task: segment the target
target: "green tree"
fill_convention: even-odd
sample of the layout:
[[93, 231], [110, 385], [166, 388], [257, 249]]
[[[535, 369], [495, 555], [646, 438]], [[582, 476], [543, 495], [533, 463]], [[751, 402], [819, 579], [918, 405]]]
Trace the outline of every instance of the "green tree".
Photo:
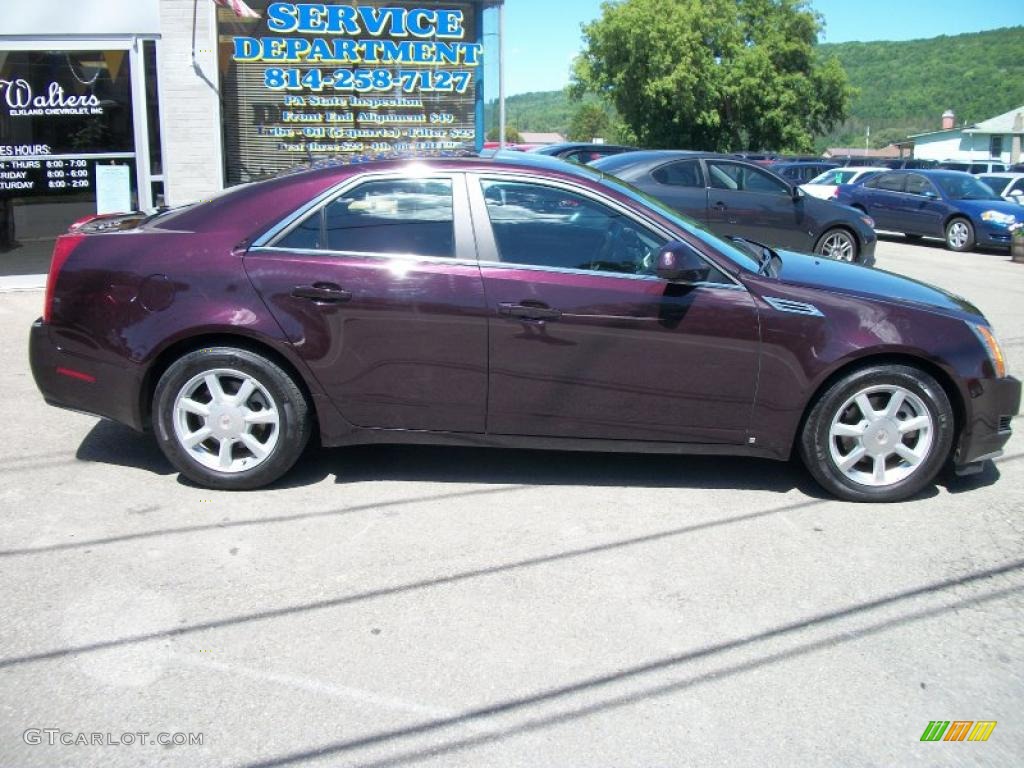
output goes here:
[[827, 132], [844, 119], [852, 93], [843, 69], [836, 58], [825, 60], [814, 51], [822, 21], [803, 0], [619, 0], [603, 2], [601, 18], [583, 27], [585, 50], [574, 66], [574, 94], [593, 92], [611, 102], [639, 142], [646, 146], [725, 151], [743, 149], [811, 150], [814, 135]]
[[611, 120], [606, 110], [596, 103], [583, 103], [577, 109], [573, 116], [569, 126], [567, 138], [571, 141], [589, 142], [596, 137], [608, 138], [611, 127]]

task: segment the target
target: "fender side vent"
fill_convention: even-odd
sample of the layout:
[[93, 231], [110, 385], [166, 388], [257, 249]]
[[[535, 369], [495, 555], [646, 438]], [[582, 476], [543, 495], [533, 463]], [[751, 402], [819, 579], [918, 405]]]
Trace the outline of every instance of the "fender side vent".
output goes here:
[[808, 316], [824, 317], [823, 313], [816, 307], [812, 304], [786, 299], [764, 296], [763, 299], [773, 308], [778, 311]]

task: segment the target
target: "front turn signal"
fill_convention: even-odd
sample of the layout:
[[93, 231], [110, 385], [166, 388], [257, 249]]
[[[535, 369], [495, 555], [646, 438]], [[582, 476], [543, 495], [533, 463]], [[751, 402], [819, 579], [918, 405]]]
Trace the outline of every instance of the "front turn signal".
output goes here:
[[989, 326], [977, 324], [972, 324], [972, 328], [987, 351], [989, 357], [994, 369], [996, 377], [1001, 378], [1005, 377], [1007, 373], [1005, 359], [1003, 352], [999, 343]]

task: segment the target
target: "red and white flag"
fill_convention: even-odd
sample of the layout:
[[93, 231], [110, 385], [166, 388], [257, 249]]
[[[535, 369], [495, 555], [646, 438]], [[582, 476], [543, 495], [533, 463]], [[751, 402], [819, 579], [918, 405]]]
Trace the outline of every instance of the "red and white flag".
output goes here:
[[261, 14], [249, 7], [244, 0], [213, 0], [215, 4], [229, 9], [233, 11], [235, 15], [241, 18], [252, 18], [257, 19], [261, 18]]

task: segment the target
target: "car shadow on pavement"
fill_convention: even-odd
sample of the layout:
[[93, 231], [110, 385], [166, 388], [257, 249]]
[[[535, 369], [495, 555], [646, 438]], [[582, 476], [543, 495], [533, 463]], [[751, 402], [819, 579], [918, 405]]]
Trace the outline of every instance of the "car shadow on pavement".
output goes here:
[[[784, 493], [796, 490], [814, 499], [832, 499], [813, 480], [798, 461], [780, 462], [745, 457], [586, 452], [435, 446], [371, 445], [326, 449], [311, 444], [292, 470], [267, 489], [282, 490], [313, 485], [333, 476], [338, 484], [391, 481], [510, 485], [528, 485], [757, 490]], [[128, 467], [164, 476], [177, 472], [160, 451], [152, 435], [142, 434], [113, 422], [99, 421], [82, 441], [76, 453], [76, 460]], [[936, 481], [951, 494], [964, 493], [994, 484], [1001, 477], [998, 468], [990, 461], [980, 474], [961, 478], [947, 470]], [[933, 483], [912, 498], [919, 501], [939, 494]], [[179, 474], [179, 484], [197, 487]]]
[[784, 493], [796, 489], [813, 498], [828, 498], [797, 463], [722, 456], [683, 456], [656, 454], [612, 453], [429, 446], [373, 445], [310, 451], [304, 461], [273, 487], [304, 485], [333, 474], [337, 483], [343, 484], [373, 481], [399, 481], [483, 484], [719, 489], [762, 490]]
[[[912, 245], [936, 249], [942, 251], [947, 251], [944, 241], [940, 238], [924, 238], [912, 240], [899, 233], [883, 232], [876, 232], [879, 240], [896, 244]], [[966, 255], [987, 255], [1008, 257], [1010, 249], [991, 246], [977, 246]], [[951, 255], [956, 252], [948, 251]]]
[[999, 479], [1001, 475], [999, 470], [995, 463], [987, 460], [984, 464], [982, 471], [978, 474], [963, 476], [958, 476], [949, 468], [937, 478], [938, 483], [944, 487], [951, 494], [966, 493], [995, 484]]
[[109, 464], [140, 469], [160, 475], [168, 475], [174, 473], [175, 469], [163, 455], [152, 435], [140, 433], [117, 423], [101, 419], [89, 432], [80, 444], [75, 456], [79, 461]]

